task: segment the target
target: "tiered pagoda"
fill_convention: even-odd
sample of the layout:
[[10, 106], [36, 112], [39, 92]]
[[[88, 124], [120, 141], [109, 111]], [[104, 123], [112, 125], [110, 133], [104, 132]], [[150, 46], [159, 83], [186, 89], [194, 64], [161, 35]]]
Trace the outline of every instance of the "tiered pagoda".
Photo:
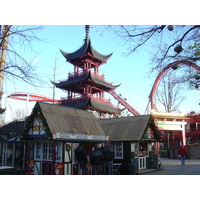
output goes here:
[[61, 52], [66, 59], [67, 62], [71, 63], [74, 67], [74, 73], [69, 73], [67, 79], [58, 83], [55, 83], [56, 87], [64, 90], [68, 92], [68, 96], [65, 98], [60, 100], [60, 104], [71, 107], [76, 108], [94, 111], [97, 111], [99, 117], [103, 116], [103, 114], [107, 113], [116, 116], [118, 116], [122, 110], [117, 107], [113, 106], [109, 99], [105, 99], [104, 93], [116, 89], [119, 85], [114, 85], [106, 81], [104, 75], [99, 74], [99, 67], [103, 64], [105, 64], [108, 59], [113, 55], [111, 54], [107, 55], [103, 55], [96, 51], [92, 46], [91, 41], [88, 35], [89, 33], [89, 25], [85, 25], [86, 32], [86, 36], [83, 45], [76, 51], [72, 53], [67, 53], [61, 50]]

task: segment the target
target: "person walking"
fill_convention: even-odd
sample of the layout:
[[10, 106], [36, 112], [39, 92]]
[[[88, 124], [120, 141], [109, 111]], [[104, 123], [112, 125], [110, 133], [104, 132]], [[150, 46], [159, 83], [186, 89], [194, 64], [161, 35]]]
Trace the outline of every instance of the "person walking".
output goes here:
[[187, 154], [186, 147], [184, 146], [183, 148], [183, 146], [179, 149], [178, 154], [180, 157], [182, 166], [183, 165], [185, 165], [185, 158]]
[[91, 152], [90, 157], [90, 162], [92, 166], [92, 175], [102, 175], [102, 170], [103, 158], [103, 154], [99, 149], [99, 148], [98, 144], [95, 144], [94, 147], [94, 151]]
[[114, 154], [114, 150], [110, 142], [106, 142], [106, 147], [104, 153], [104, 158], [106, 167], [105, 172], [106, 175], [113, 175], [113, 161], [115, 156]]
[[86, 175], [88, 174], [87, 165], [86, 167], [87, 163], [87, 154], [85, 148], [83, 147], [83, 143], [78, 144], [80, 145], [75, 149], [75, 156], [78, 161], [79, 161], [79, 165], [82, 170], [82, 175]]

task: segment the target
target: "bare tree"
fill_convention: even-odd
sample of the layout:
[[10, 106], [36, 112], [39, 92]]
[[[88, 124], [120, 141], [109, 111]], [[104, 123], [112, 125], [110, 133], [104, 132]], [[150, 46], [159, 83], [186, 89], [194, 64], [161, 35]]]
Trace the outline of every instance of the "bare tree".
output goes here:
[[[41, 26], [32, 26], [0, 25], [0, 102], [3, 94], [3, 89], [4, 73], [7, 79], [12, 81], [15, 79], [19, 79], [33, 86], [38, 87], [37, 82], [43, 82], [39, 78], [35, 71], [36, 66], [33, 61], [34, 59], [34, 55], [29, 59], [25, 56], [25, 52], [29, 51], [31, 56], [32, 55], [37, 53], [34, 50], [34, 45], [38, 42], [45, 41], [40, 38], [36, 36], [38, 32], [44, 28]], [[0, 108], [0, 113], [4, 112], [4, 109]], [[0, 106], [1, 108], [1, 103]]]
[[21, 109], [17, 109], [15, 112], [15, 119], [17, 120], [21, 120], [25, 119], [26, 116], [25, 111], [26, 110]]
[[157, 103], [156, 110], [161, 111], [169, 112], [177, 111], [179, 107], [179, 106], [186, 98], [183, 91], [184, 91], [185, 86], [181, 83], [180, 83], [179, 79], [175, 74], [173, 70], [172, 72], [167, 74], [161, 81], [156, 94]]
[[[193, 62], [199, 63], [200, 59], [200, 45], [199, 41], [200, 35], [200, 25], [139, 25], [111, 25], [107, 26], [107, 30], [112, 31], [121, 39], [124, 44], [128, 45], [126, 55], [129, 55], [133, 53], [142, 48], [146, 48], [152, 55], [151, 72], [156, 72], [162, 70], [165, 66], [171, 62], [179, 60], [185, 60]], [[196, 81], [195, 77], [200, 76], [196, 73], [191, 70], [190, 79], [189, 76], [184, 78], [189, 80], [194, 79], [192, 82], [194, 82], [196, 87], [199, 86], [199, 81]], [[191, 80], [187, 82], [191, 84]], [[106, 29], [106, 27], [103, 28]]]
[[[20, 46], [20, 49], [25, 51], [23, 52], [30, 51], [30, 50], [34, 52], [33, 44], [39, 41], [43, 41], [43, 40], [35, 35], [39, 32], [38, 31], [42, 30], [42, 26], [20, 26], [4, 25], [6, 26], [1, 26], [2, 30], [2, 32], [0, 38], [0, 45], [1, 51], [6, 51], [6, 61], [5, 66], [0, 70], [12, 76], [12, 78], [22, 79], [24, 81], [30, 84], [34, 84], [34, 80], [38, 78], [37, 74], [35, 74], [34, 70], [35, 66], [33, 65], [33, 61], [34, 57], [31, 57], [29, 60], [21, 54], [19, 53], [19, 49], [17, 49], [17, 46]], [[7, 46], [3, 45], [5, 41], [7, 41]]]

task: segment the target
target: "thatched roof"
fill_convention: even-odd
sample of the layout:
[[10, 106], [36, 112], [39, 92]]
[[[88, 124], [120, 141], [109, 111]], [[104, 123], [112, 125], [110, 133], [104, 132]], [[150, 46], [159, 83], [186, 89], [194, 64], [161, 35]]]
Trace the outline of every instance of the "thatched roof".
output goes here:
[[24, 121], [13, 121], [9, 123], [4, 125], [1, 127], [0, 128], [0, 140], [3, 139], [14, 138], [12, 139], [16, 141], [16, 137], [14, 136], [17, 136], [21, 134], [23, 130], [24, 126]]
[[115, 113], [119, 114], [125, 109], [119, 109], [114, 107], [110, 104], [102, 102], [96, 101], [97, 100], [90, 98], [92, 97], [88, 97], [88, 98], [80, 100], [78, 98], [76, 101], [68, 102], [64, 102], [66, 101], [61, 102], [61, 106], [62, 105], [74, 108], [83, 109], [98, 110], [102, 112], [103, 113], [111, 113], [115, 114]]
[[[30, 124], [31, 122], [35, 116], [36, 116], [39, 112], [40, 116], [48, 127], [49, 131], [48, 136], [51, 136], [51, 133], [54, 131], [58, 133], [71, 133], [71, 129], [76, 129], [76, 133], [79, 134], [88, 134], [88, 131], [91, 131], [91, 135], [105, 135], [102, 129], [94, 115], [94, 114], [88, 111], [83, 110], [79, 109], [71, 108], [64, 106], [52, 104], [45, 103], [41, 102], [37, 102], [33, 110], [33, 111], [32, 115], [31, 115], [28, 120]], [[25, 127], [28, 127], [27, 123]]]
[[153, 129], [154, 129], [156, 136], [158, 136], [157, 130], [153, 121], [150, 115], [143, 115], [139, 116], [127, 117], [121, 118], [117, 118], [105, 119], [99, 120], [99, 123], [102, 127], [106, 135], [108, 135], [112, 137], [112, 141], [141, 141], [145, 132], [149, 126]]

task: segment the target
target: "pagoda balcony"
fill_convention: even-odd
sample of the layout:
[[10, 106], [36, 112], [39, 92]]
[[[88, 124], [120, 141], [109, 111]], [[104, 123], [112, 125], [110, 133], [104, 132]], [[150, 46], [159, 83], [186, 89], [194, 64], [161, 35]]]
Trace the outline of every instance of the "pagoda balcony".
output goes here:
[[[81, 77], [88, 74], [89, 71], [84, 71], [80, 72], [76, 72], [68, 73], [68, 78], [64, 80], [60, 80], [60, 83], [62, 83], [72, 79]], [[109, 82], [105, 80], [105, 76], [104, 74], [102, 75], [98, 74], [100, 73], [95, 73], [91, 71], [90, 72], [92, 76], [104, 81], [105, 82], [110, 85], [114, 84], [110, 82]]]

